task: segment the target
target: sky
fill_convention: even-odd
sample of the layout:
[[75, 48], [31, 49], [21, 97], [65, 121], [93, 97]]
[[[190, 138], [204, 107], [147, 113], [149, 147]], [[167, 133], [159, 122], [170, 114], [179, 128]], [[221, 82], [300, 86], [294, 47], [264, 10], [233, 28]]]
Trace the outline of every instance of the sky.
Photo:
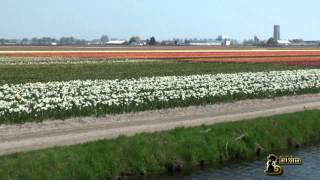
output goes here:
[[154, 36], [159, 40], [175, 38], [216, 38], [219, 34], [226, 35], [237, 40], [252, 39], [256, 34], [260, 39], [265, 39], [271, 37], [273, 33], [273, 25], [277, 24], [281, 25], [281, 39], [287, 39], [302, 38], [306, 40], [320, 40], [320, 13], [319, 9], [320, 5], [320, 0], [309, 0], [305, 1], [297, 0], [0, 0], [0, 38], [15, 38], [50, 37], [59, 38], [63, 36], [73, 36], [79, 38], [89, 39], [100, 38], [101, 35], [106, 34], [110, 37], [119, 38], [128, 38], [131, 36], [139, 36], [143, 38], [147, 38]]

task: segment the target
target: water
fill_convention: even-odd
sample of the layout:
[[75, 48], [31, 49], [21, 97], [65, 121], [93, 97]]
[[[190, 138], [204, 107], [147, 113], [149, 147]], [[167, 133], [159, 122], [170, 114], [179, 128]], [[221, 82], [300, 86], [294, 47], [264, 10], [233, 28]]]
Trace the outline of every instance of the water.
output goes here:
[[[250, 180], [263, 179], [274, 180], [285, 179], [292, 180], [297, 179], [316, 180], [320, 180], [320, 145], [315, 145], [317, 146], [306, 147], [298, 151], [294, 151], [289, 153], [282, 153], [296, 156], [303, 159], [303, 165], [282, 165], [284, 171], [283, 175], [279, 177], [269, 176], [265, 175], [264, 172], [266, 161], [265, 157], [252, 162], [246, 162], [227, 165], [220, 169], [212, 169], [193, 172], [189, 174], [178, 175], [153, 178], [151, 179], [176, 180], [210, 180], [214, 179], [221, 180], [227, 179], [226, 180], [232, 179], [233, 180], [241, 179]], [[281, 153], [277, 153], [277, 155], [281, 155]]]

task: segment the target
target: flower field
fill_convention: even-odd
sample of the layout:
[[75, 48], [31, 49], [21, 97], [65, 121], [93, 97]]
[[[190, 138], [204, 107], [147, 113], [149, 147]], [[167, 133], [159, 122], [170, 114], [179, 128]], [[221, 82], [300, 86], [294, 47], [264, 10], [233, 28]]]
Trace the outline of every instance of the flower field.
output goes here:
[[278, 63], [293, 64], [297, 64], [301, 65], [308, 64], [308, 62], [317, 63], [319, 63], [320, 61], [320, 56], [308, 56], [310, 57], [302, 56], [294, 56], [290, 57], [245, 57], [247, 58], [241, 57], [219, 58], [190, 58], [182, 59], [186, 61], [201, 62], [226, 62], [251, 63]]
[[43, 65], [50, 64], [89, 64], [110, 63], [118, 63], [145, 62], [153, 62], [160, 61], [162, 60], [150, 59], [151, 60], [143, 59], [119, 59], [93, 58], [89, 58], [69, 57], [70, 58], [62, 57], [16, 57], [0, 56], [0, 65], [18, 65], [39, 64], [45, 64]]
[[[217, 62], [239, 62], [268, 63], [290, 63], [299, 62], [298, 65], [307, 65], [318, 64], [320, 61], [320, 50], [200, 50], [189, 50], [113, 50], [115, 51], [109, 50], [84, 50], [52, 51], [0, 51], [0, 55], [12, 57], [28, 57], [32, 58], [51, 57], [58, 57], [62, 60], [58, 63], [63, 63], [63, 58], [74, 59], [68, 63], [74, 63], [75, 61], [84, 62], [92, 61], [96, 63], [95, 59], [107, 59], [111, 60], [116, 59], [138, 59], [142, 60], [153, 59], [171, 59], [192, 61]], [[304, 64], [303, 61], [312, 62]]]
[[1, 52], [1, 54], [13, 56], [46, 57], [73, 57], [96, 58], [117, 58], [140, 59], [166, 59], [189, 58], [227, 58], [244, 57], [242, 58], [251, 57], [305, 57], [320, 56], [320, 51], [316, 50], [252, 50], [237, 50], [233, 51], [223, 50], [219, 51], [201, 50], [191, 50], [187, 51], [171, 50], [145, 50], [141, 51], [137, 50], [131, 51], [9, 51], [5, 51]]
[[111, 113], [152, 109], [200, 104], [213, 103], [226, 100], [234, 100], [240, 98], [263, 97], [292, 94], [308, 91], [308, 90], [317, 91], [320, 87], [320, 69], [311, 69], [307, 70], [278, 71], [262, 72], [251, 72], [216, 74], [193, 75], [187, 76], [175, 76], [147, 77], [134, 79], [96, 80], [80, 80], [42, 83], [6, 84], [0, 86], [0, 123], [23, 122], [31, 120], [57, 117], [62, 118], [70, 116], [93, 115], [102, 115], [106, 113]]
[[[138, 62], [148, 62], [165, 61], [158, 59], [136, 59], [118, 58], [114, 58], [110, 59], [105, 57], [97, 58], [89, 57], [91, 58], [77, 57], [39, 57], [17, 56], [18, 57], [12, 56], [0, 56], [0, 65], [12, 65], [35, 64], [92, 64], [105, 63]], [[176, 59], [176, 61], [201, 62], [216, 62], [239, 63], [280, 63], [296, 65], [303, 65], [316, 66], [320, 65], [320, 56], [316, 56], [302, 57], [296, 56], [298, 57], [237, 57], [230, 57], [224, 58], [220, 57], [208, 58], [210, 57], [202, 58], [184, 58]], [[173, 60], [172, 58], [167, 60]]]

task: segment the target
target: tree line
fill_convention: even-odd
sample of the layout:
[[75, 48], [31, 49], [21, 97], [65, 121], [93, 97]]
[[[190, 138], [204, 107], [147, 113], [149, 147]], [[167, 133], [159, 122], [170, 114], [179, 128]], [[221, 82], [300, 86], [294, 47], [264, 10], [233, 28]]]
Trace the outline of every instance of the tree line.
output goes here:
[[89, 41], [83, 39], [79, 39], [72, 37], [62, 37], [59, 39], [49, 37], [35, 38], [37, 37], [30, 39], [26, 38], [20, 39], [22, 40], [16, 39], [0, 39], [0, 44], [12, 44], [31, 45], [53, 45], [57, 44], [62, 45], [84, 45], [88, 43]]
[[[99, 44], [105, 44], [111, 40], [118, 40], [116, 39], [111, 39], [106, 35], [102, 35], [100, 39], [87, 40], [83, 39], [79, 39], [72, 37], [62, 37], [59, 39], [54, 38], [50, 37], [45, 37], [39, 38], [35, 37], [30, 39], [26, 38], [20, 39], [0, 39], [0, 44], [4, 45], [4, 44], [8, 45], [12, 44], [29, 45], [78, 45]], [[143, 42], [147, 45], [154, 45], [158, 44], [154, 36], [149, 39], [143, 40], [138, 36], [132, 36], [127, 43], [128, 44], [138, 44], [142, 42]]]

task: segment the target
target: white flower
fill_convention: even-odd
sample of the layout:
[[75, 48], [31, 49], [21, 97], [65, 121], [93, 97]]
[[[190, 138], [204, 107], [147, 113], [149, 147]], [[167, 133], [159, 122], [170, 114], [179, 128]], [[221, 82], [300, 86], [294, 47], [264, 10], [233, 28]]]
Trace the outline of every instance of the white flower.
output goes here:
[[302, 89], [313, 88], [320, 88], [320, 69], [311, 69], [307, 70], [277, 71], [251, 73], [253, 72], [225, 74], [210, 74], [202, 75], [180, 76], [146, 77], [137, 79], [111, 80], [87, 80], [83, 81], [79, 80], [71, 81], [40, 83], [12, 84], [7, 84], [0, 86], [0, 116], [5, 116], [14, 113], [31, 113], [50, 110], [69, 110], [74, 107], [81, 109], [87, 107], [94, 107], [98, 105], [114, 106], [126, 106], [131, 104], [138, 105], [145, 103], [151, 103], [156, 101], [165, 102], [172, 100], [185, 100], [189, 98], [199, 99], [209, 97], [216, 97], [229, 95], [233, 95], [238, 93], [247, 94], [256, 94], [266, 92], [271, 93], [281, 91], [286, 91], [295, 92]]

